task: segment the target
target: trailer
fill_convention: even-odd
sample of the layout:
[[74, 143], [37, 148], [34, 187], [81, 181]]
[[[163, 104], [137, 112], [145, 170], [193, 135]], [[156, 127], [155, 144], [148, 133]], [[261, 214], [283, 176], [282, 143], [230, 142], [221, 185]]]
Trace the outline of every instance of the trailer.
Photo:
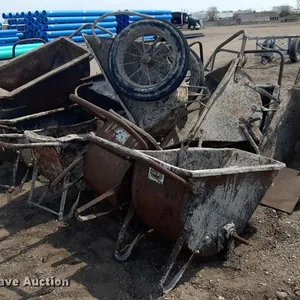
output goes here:
[[[300, 35], [274, 35], [276, 36], [253, 37], [248, 37], [248, 40], [256, 40], [256, 49], [259, 50], [279, 50], [284, 56], [289, 58], [292, 63], [296, 63], [300, 61]], [[272, 61], [274, 58], [274, 53], [262, 53], [256, 55], [261, 57], [261, 63], [265, 65]]]

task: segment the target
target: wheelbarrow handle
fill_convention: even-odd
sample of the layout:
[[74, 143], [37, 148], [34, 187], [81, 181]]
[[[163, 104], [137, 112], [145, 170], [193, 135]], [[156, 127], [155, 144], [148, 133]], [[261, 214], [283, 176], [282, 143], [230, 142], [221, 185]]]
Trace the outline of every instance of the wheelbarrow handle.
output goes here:
[[[125, 15], [129, 15], [138, 16], [142, 18], [155, 18], [152, 16], [135, 12], [131, 11], [116, 11], [114, 12], [107, 13], [103, 15], [98, 17], [92, 24], [92, 32], [95, 38], [96, 38], [99, 40], [100, 40], [98, 36], [96, 35], [95, 31], [95, 27], [96, 27], [98, 23], [100, 23], [107, 17], [112, 16]], [[112, 34], [112, 36], [113, 38], [115, 34]]]
[[174, 180], [187, 189], [192, 190], [192, 185], [185, 180], [185, 179], [164, 167], [157, 162], [152, 159], [148, 156], [136, 150], [130, 149], [102, 138], [92, 135], [88, 135], [87, 138], [88, 141], [126, 160], [130, 159], [141, 162], [145, 164], [154, 169], [160, 173]]
[[180, 176], [169, 170], [161, 165], [150, 157], [144, 154], [137, 150], [130, 149], [92, 134], [78, 135], [74, 134], [65, 136], [60, 138], [43, 137], [33, 133], [29, 131], [27, 135], [30, 141], [40, 141], [26, 144], [15, 144], [3, 142], [0, 141], [0, 147], [11, 149], [26, 149], [40, 147], [65, 147], [72, 142], [89, 142], [96, 145], [121, 158], [125, 160], [133, 160], [138, 161], [151, 167], [162, 174], [174, 180], [181, 185], [189, 190], [192, 190], [192, 185]]
[[244, 57], [244, 53], [245, 51], [246, 45], [248, 38], [247, 32], [244, 30], [240, 30], [226, 40], [217, 47], [212, 54], [206, 63], [204, 67], [204, 71], [209, 70], [208, 67], [211, 65], [210, 71], [213, 71], [216, 57], [217, 53], [219, 53], [224, 46], [235, 39], [239, 36], [242, 35], [242, 43], [241, 48], [239, 54], [242, 57]]
[[28, 38], [30, 39], [26, 39], [20, 40], [15, 43], [14, 44], [12, 48], [12, 58], [15, 58], [16, 56], [16, 47], [17, 45], [26, 44], [29, 42], [40, 42], [44, 44], [46, 44], [46, 41], [44, 39], [40, 38]]
[[269, 49], [267, 50], [247, 50], [246, 49], [245, 54], [258, 54], [271, 53], [275, 53], [279, 55], [280, 57], [280, 67], [278, 77], [278, 85], [281, 86], [282, 82], [283, 73], [284, 69], [284, 56], [282, 52], [276, 49]]
[[91, 103], [80, 97], [73, 94], [69, 95], [70, 100], [87, 109], [88, 110], [97, 117], [98, 117], [103, 120], [103, 117], [107, 119], [111, 119], [112, 120], [120, 126], [122, 127], [143, 146], [143, 148], [147, 150], [149, 149], [148, 145], [142, 137], [127, 123], [122, 120], [117, 116]]
[[[93, 33], [94, 31], [93, 24], [94, 23], [86, 23], [88, 24], [84, 24], [81, 26], [69, 36], [69, 39], [71, 39], [84, 29], [84, 28], [91, 27], [93, 28], [92, 31]], [[95, 27], [100, 30], [112, 36], [114, 36], [114, 33], [103, 27], [96, 24]]]

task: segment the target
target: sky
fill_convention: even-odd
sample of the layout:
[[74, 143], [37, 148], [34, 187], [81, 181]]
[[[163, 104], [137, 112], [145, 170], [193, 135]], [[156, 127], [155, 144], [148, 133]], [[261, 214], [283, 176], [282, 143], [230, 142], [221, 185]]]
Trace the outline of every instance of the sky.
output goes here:
[[219, 11], [228, 10], [249, 9], [258, 10], [270, 10], [273, 6], [286, 5], [296, 6], [296, 0], [253, 0], [249, 1], [217, 0], [206, 1], [192, 0], [187, 1], [171, 0], [92, 0], [5, 0], [1, 0], [0, 10], [1, 14], [4, 12], [19, 12], [23, 11], [25, 12], [39, 10], [99, 10], [140, 9], [149, 9], [153, 10], [166, 9], [174, 11], [188, 10], [190, 12], [205, 10], [210, 6], [217, 6]]

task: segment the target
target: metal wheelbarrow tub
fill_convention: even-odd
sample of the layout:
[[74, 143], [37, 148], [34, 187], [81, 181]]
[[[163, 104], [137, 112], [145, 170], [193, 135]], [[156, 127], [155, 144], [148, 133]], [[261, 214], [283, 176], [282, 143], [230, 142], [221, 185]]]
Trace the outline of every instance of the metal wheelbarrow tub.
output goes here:
[[89, 52], [69, 39], [62, 37], [26, 54], [13, 59], [7, 64], [0, 66], [0, 73], [4, 75], [0, 79], [0, 99], [13, 99], [13, 101], [31, 108], [37, 111], [44, 111], [64, 106], [68, 101], [69, 94], [74, 91], [81, 78], [89, 76], [90, 72], [89, 57]]
[[[267, 190], [270, 186], [279, 169], [286, 167], [283, 163], [236, 149], [209, 149], [191, 148], [183, 151], [179, 149], [160, 151], [140, 151], [153, 159], [161, 166], [172, 172], [174, 176], [169, 176], [165, 173], [158, 172], [143, 160], [135, 162], [132, 184], [132, 196], [133, 208], [137, 216], [148, 226], [170, 240], [176, 241], [169, 264], [160, 284], [161, 288], [165, 292], [173, 288], [180, 278], [195, 254], [206, 255], [212, 255], [228, 248], [235, 238], [242, 239], [237, 235], [242, 232]], [[187, 247], [192, 253], [187, 263], [166, 286], [167, 279], [179, 253], [183, 247]], [[175, 175], [187, 182], [191, 186], [189, 190], [184, 182]]]
[[0, 125], [6, 126], [11, 128], [11, 131], [20, 132], [27, 130], [32, 130], [70, 125], [90, 120], [94, 118], [90, 113], [83, 109], [79, 106], [74, 105], [66, 108], [60, 108], [24, 116], [12, 119], [4, 119], [0, 120]]
[[300, 139], [300, 135], [299, 131], [300, 125], [300, 100], [299, 102], [300, 92], [299, 84], [300, 78], [300, 71], [295, 83], [288, 95], [285, 96], [274, 114], [269, 125], [266, 129], [263, 137], [259, 145], [260, 154], [282, 161], [287, 164], [292, 164], [297, 143]]
[[[192, 192], [188, 192], [183, 186], [161, 174], [155, 174], [152, 169], [143, 164], [136, 163], [133, 181], [133, 201], [138, 215], [150, 226], [167, 238], [173, 240], [178, 238], [182, 231], [186, 231], [188, 249], [193, 250], [196, 246], [200, 251], [201, 247], [200, 240], [206, 231], [212, 242], [217, 239], [216, 234], [219, 228], [229, 223], [234, 222], [237, 233], [241, 233], [272, 181], [278, 170], [284, 167], [284, 164], [271, 159], [235, 149], [209, 149], [191, 148], [183, 151], [179, 149], [159, 151], [141, 151], [155, 159], [163, 166], [178, 175], [186, 179], [193, 186]], [[218, 252], [218, 248], [214, 248], [217, 244], [212, 243], [210, 253]]]
[[[5, 139], [1, 139], [0, 145], [6, 150], [11, 151], [17, 151], [17, 162], [22, 161], [28, 168], [26, 173], [21, 183], [20, 189], [27, 179], [29, 168], [33, 167], [32, 176], [31, 187], [28, 199], [28, 203], [33, 206], [37, 207], [57, 215], [61, 221], [64, 217], [66, 200], [69, 189], [75, 186], [78, 190], [78, 195], [76, 200], [73, 204], [68, 216], [72, 217], [78, 204], [82, 188], [80, 181], [82, 178], [82, 156], [86, 151], [87, 147], [87, 143], [70, 143], [62, 146], [53, 144], [40, 144], [36, 146], [34, 144], [35, 140], [46, 139], [63, 138], [67, 135], [83, 134], [87, 132], [95, 132], [97, 126], [98, 120], [94, 118], [79, 123], [33, 131], [26, 131], [22, 134], [12, 134], [11, 140], [8, 133]], [[49, 190], [52, 194], [62, 193], [58, 212], [47, 206], [42, 204]], [[36, 202], [33, 198], [37, 178], [39, 174], [45, 177], [49, 182], [44, 191]], [[55, 187], [60, 186], [62, 189], [49, 189], [50, 185], [60, 176], [60, 181], [56, 183]]]
[[112, 109], [116, 112], [120, 113], [123, 109], [122, 105], [120, 104], [119, 99], [116, 95], [111, 86], [105, 78], [104, 74], [99, 74], [86, 78], [82, 79], [82, 84], [76, 88], [75, 93], [79, 97], [83, 98], [89, 102], [106, 110]]
[[[84, 156], [83, 175], [87, 185], [97, 192], [102, 202], [106, 198], [112, 206], [114, 208], [120, 205], [118, 198], [120, 201], [119, 193], [125, 178], [132, 164], [93, 144], [90, 144], [87, 151]], [[100, 137], [124, 146], [125, 147], [136, 149], [157, 149], [159, 148], [154, 139], [145, 133], [143, 134], [141, 129], [138, 130], [134, 125], [117, 114], [109, 111], [106, 111], [94, 105], [75, 95], [71, 95], [70, 99], [76, 103], [83, 106], [104, 122], [98, 128], [96, 135]], [[95, 217], [81, 216], [81, 213], [93, 205], [86, 205], [82, 208], [78, 208], [77, 217], [81, 220], [87, 220]], [[103, 198], [100, 196], [107, 194], [107, 197]], [[96, 201], [90, 201], [94, 205]]]
[[[15, 133], [23, 133], [26, 130], [34, 130], [40, 132], [38, 133], [56, 137], [59, 135], [66, 135], [72, 133], [83, 133], [87, 132], [82, 130], [91, 130], [91, 123], [95, 122], [94, 118], [90, 113], [78, 106], [74, 105], [67, 108], [61, 108], [13, 119], [5, 120], [0, 120], [0, 126], [2, 134], [0, 135], [1, 141], [12, 142], [15, 138]], [[14, 163], [14, 169], [12, 183], [13, 188], [15, 185], [18, 166], [20, 160], [30, 168], [33, 164], [32, 153], [28, 154], [28, 150], [16, 151], [10, 148], [1, 147], [0, 152], [0, 160]], [[96, 125], [93, 125], [92, 129], [96, 130]], [[46, 178], [51, 179], [45, 174], [43, 174]], [[20, 141], [21, 142], [23, 138], [21, 134]], [[56, 168], [58, 172], [61, 168]], [[27, 156], [23, 154], [27, 152]], [[43, 151], [43, 148], [38, 150]]]
[[[3, 140], [3, 134], [16, 133], [22, 133], [26, 130], [37, 130], [49, 128], [58, 128], [64, 126], [80, 123], [90, 120], [94, 118], [90, 113], [78, 106], [74, 105], [67, 108], [60, 108], [48, 111], [27, 115], [11, 119], [0, 119], [0, 128], [2, 135]], [[7, 161], [9, 158], [9, 162], [14, 162], [10, 160], [15, 158], [14, 151], [15, 150], [2, 148], [0, 151], [0, 161]], [[25, 108], [24, 107], [24, 111], [21, 107], [20, 110], [15, 112], [18, 116], [18, 112], [24, 112]], [[7, 136], [6, 141], [11, 140]]]
[[222, 144], [227, 143], [231, 144], [244, 142], [248, 139], [240, 128], [240, 120], [243, 119], [247, 120], [252, 119], [258, 127], [261, 125], [263, 114], [261, 109], [262, 103], [261, 98], [259, 93], [249, 87], [248, 85], [253, 85], [251, 78], [239, 68], [240, 60], [238, 57], [226, 66], [215, 70], [207, 76], [205, 83], [212, 93], [211, 97], [204, 106], [196, 102], [189, 106], [190, 113], [179, 121], [168, 134], [162, 142], [162, 148], [173, 148], [188, 140], [199, 141], [200, 146], [204, 142], [218, 143]]
[[[130, 149], [121, 145], [93, 135], [88, 134], [83, 136], [77, 136], [67, 137], [79, 141], [88, 141], [125, 160], [131, 160], [134, 164], [134, 169], [132, 181], [132, 203], [121, 229], [115, 254], [118, 260], [125, 260], [131, 252], [139, 237], [140, 233], [126, 250], [125, 256], [119, 252], [122, 252], [120, 245], [126, 232], [127, 227], [135, 212], [138, 217], [149, 227], [171, 240], [176, 241], [169, 264], [160, 284], [164, 292], [173, 288], [184, 272], [192, 258], [194, 254], [211, 255], [229, 247], [235, 239], [243, 240], [239, 236], [266, 192], [279, 170], [285, 167], [283, 163], [258, 155], [235, 149], [204, 149], [200, 148], [148, 151]], [[192, 252], [188, 261], [166, 287], [166, 281], [180, 251], [185, 246]]]

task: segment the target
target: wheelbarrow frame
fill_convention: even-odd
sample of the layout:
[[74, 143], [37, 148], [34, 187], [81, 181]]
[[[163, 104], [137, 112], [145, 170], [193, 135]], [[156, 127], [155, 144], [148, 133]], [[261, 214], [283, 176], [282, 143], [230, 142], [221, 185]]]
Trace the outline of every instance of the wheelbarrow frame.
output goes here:
[[[298, 47], [300, 40], [300, 35], [275, 35], [271, 36], [262, 36], [248, 37], [248, 41], [255, 41], [256, 45], [256, 50], [268, 50], [268, 52], [258, 53], [255, 55], [261, 57], [261, 64], [267, 64], [272, 61], [274, 57], [274, 53], [270, 53], [269, 50], [275, 50], [280, 51], [285, 58], [289, 58], [291, 62], [295, 63], [299, 62], [299, 58]], [[284, 40], [284, 44], [279, 44], [279, 40]]]
[[[23, 178], [19, 187], [21, 190], [28, 176], [30, 167], [32, 170], [31, 187], [27, 202], [29, 205], [37, 207], [58, 216], [59, 220], [67, 219], [73, 216], [78, 203], [83, 186], [80, 182], [83, 176], [79, 170], [79, 176], [75, 174], [71, 177], [77, 177], [71, 181], [70, 174], [79, 163], [82, 162], [82, 156], [86, 151], [86, 146], [78, 145], [84, 150], [78, 149], [75, 151], [79, 153], [66, 168], [71, 170], [62, 177], [63, 181], [62, 188], [58, 191], [53, 188], [50, 188], [53, 182], [56, 178], [55, 173], [59, 172], [60, 167], [62, 167], [61, 173], [64, 173], [63, 164], [65, 164], [73, 154], [74, 149], [69, 150], [65, 148], [74, 146], [74, 143], [60, 148], [59, 152], [56, 147], [31, 147], [30, 139], [27, 139], [27, 135], [31, 133], [44, 136], [40, 134], [52, 130], [60, 131], [61, 130], [69, 133], [79, 133], [91, 129], [97, 121], [94, 117], [90, 120], [75, 124], [53, 128], [47, 128], [44, 130], [26, 131], [22, 134], [6, 134], [0, 135], [0, 138], [13, 139], [21, 144], [27, 142], [29, 146], [19, 150], [10, 143], [0, 142], [3, 148], [17, 152], [17, 157], [14, 164], [13, 175], [13, 181], [15, 182], [16, 178], [17, 168], [20, 160], [24, 161], [27, 166], [26, 174]], [[55, 193], [62, 193], [60, 201], [59, 210], [56, 211], [42, 204], [48, 192]], [[76, 184], [79, 191], [76, 200], [67, 216], [65, 218], [65, 206], [68, 190]], [[40, 174], [47, 178], [49, 182], [41, 195], [36, 202], [34, 199], [34, 192], [38, 174]], [[51, 174], [52, 180], [48, 178], [47, 174]], [[58, 177], [62, 175], [59, 173]]]
[[[45, 129], [51, 130], [57, 126], [63, 130], [73, 125], [62, 122], [57, 122], [53, 128], [53, 121], [51, 121], [51, 117], [55, 117], [55, 115], [78, 109], [75, 104], [66, 108], [60, 108], [48, 111], [32, 114], [27, 115], [10, 119], [0, 119], [0, 129], [2, 133], [0, 134], [0, 138], [8, 139], [21, 138], [22, 134], [25, 130], [32, 130], [35, 132]], [[13, 163], [13, 173], [12, 182], [10, 186], [1, 186], [6, 189], [17, 187], [16, 186], [16, 178], [19, 164], [20, 160], [20, 152], [9, 149], [3, 149], [0, 153], [1, 153], [0, 158], [5, 161]], [[30, 128], [23, 124], [24, 128], [19, 124], [35, 121], [33, 120], [40, 120], [41, 124], [36, 123]], [[27, 178], [28, 173], [27, 171], [19, 187], [21, 190]], [[12, 161], [11, 159], [7, 160], [6, 157], [12, 157], [15, 156]], [[2, 153], [6, 154], [5, 157], [2, 157]], [[88, 113], [83, 111], [84, 114], [88, 115]], [[48, 121], [46, 123], [41, 120]], [[92, 116], [90, 119], [93, 120]], [[79, 123], [73, 124], [75, 125]], [[28, 168], [30, 167], [28, 164]], [[76, 113], [76, 111], [73, 112]]]
[[[0, 88], [0, 99], [10, 99], [19, 104], [28, 106], [37, 112], [61, 107], [68, 98], [69, 93], [72, 92], [81, 78], [87, 76], [90, 72], [90, 67], [89, 62], [90, 58], [90, 54], [86, 49], [69, 39], [64, 37], [60, 37], [54, 41], [46, 44], [23, 55], [10, 60], [8, 64], [0, 65], [0, 72], [5, 72], [9, 78], [8, 70], [14, 66], [22, 65], [24, 61], [38, 57], [56, 45], [67, 44], [74, 49], [74, 58], [51, 70], [49, 70], [43, 74], [27, 81], [7, 90], [3, 88]], [[53, 87], [56, 81], [59, 81], [59, 96], [57, 96], [56, 91]], [[38, 101], [40, 96], [44, 101]], [[47, 89], [51, 89], [47, 93]]]
[[[180, 187], [197, 196], [201, 191], [197, 190], [187, 177], [187, 172], [181, 170], [177, 167], [163, 162], [140, 151], [127, 148], [91, 134], [84, 135], [74, 135], [56, 139], [44, 137], [37, 139], [34, 136], [31, 138], [43, 143], [36, 143], [35, 146], [60, 145], [73, 141], [82, 142], [88, 141], [126, 160], [130, 159], [142, 164], [144, 168], [151, 168], [163, 175], [175, 181]], [[217, 176], [229, 174], [243, 174], [254, 171], [257, 172], [268, 172], [268, 181], [267, 185], [271, 183], [278, 170], [285, 167], [285, 164], [270, 159], [264, 158], [269, 161], [263, 165], [259, 165], [254, 167], [250, 166], [243, 166], [239, 168], [233, 167], [229, 167], [221, 169], [217, 169], [192, 171], [188, 171], [188, 177], [196, 177], [198, 178], [210, 176]], [[176, 242], [172, 252], [170, 261], [160, 282], [160, 287], [165, 294], [173, 288], [181, 277], [191, 261], [194, 255], [199, 253], [198, 244], [192, 249], [192, 253], [185, 265], [181, 269], [174, 277], [168, 285], [164, 285], [176, 261], [178, 255], [185, 243], [185, 237], [182, 233]], [[124, 254], [120, 255], [120, 245], [129, 222], [134, 213], [134, 208], [131, 206], [126, 217], [119, 235], [118, 242], [115, 255], [117, 259], [122, 260], [127, 259], [139, 238], [140, 233], [135, 237], [131, 245], [127, 249]], [[229, 223], [220, 228], [221, 240], [228, 245], [233, 243], [235, 239], [245, 243], [247, 242], [238, 236], [236, 232], [234, 223]], [[201, 242], [206, 237], [206, 232], [203, 232]], [[28, 145], [13, 145], [21, 148]], [[214, 151], [219, 151], [216, 149], [210, 149]], [[255, 154], [248, 154], [254, 157]], [[271, 172], [271, 178], [269, 172]], [[241, 152], [246, 152], [237, 150]]]
[[[84, 162], [83, 177], [87, 185], [100, 194], [97, 198], [77, 209], [76, 217], [81, 221], [86, 221], [109, 214], [125, 204], [117, 202], [119, 190], [126, 179], [126, 175], [132, 165], [126, 162], [112, 154], [96, 146], [91, 144], [84, 156]], [[114, 112], [108, 111], [94, 105], [73, 94], [69, 96], [71, 100], [89, 111], [104, 122], [103, 126], [99, 127], [96, 135], [127, 147], [141, 149], [161, 149], [153, 138], [138, 127]], [[82, 216], [82, 212], [106, 199], [112, 205], [112, 209], [101, 213], [86, 215]], [[99, 172], [100, 168], [106, 172]], [[95, 169], [98, 171], [95, 173]]]
[[[269, 124], [273, 116], [276, 109], [278, 109], [280, 102], [280, 88], [282, 83], [282, 79], [284, 66], [284, 57], [280, 51], [271, 49], [268, 53], [277, 53], [280, 57], [280, 64], [277, 83], [276, 92], [272, 95], [265, 89], [253, 84], [247, 84], [249, 88], [255, 91], [262, 96], [270, 100], [256, 108], [258, 112], [260, 110], [267, 116], [264, 120], [263, 129], [263, 133], [260, 132], [258, 126], [253, 121], [251, 124], [246, 120], [240, 120], [237, 125], [237, 129], [241, 135], [241, 139], [247, 140], [258, 155], [260, 150], [257, 140], [260, 141], [262, 135], [266, 130], [266, 124]], [[209, 74], [207, 75], [213, 74], [217, 53], [224, 52], [235, 54], [238, 56], [236, 70], [242, 69], [247, 64], [247, 54], [261, 54], [266, 52], [263, 50], [245, 50], [248, 37], [246, 31], [241, 30], [226, 40], [217, 47], [211, 56], [207, 61], [204, 68]], [[188, 116], [188, 122], [191, 123], [189, 127], [194, 132], [190, 132], [188, 136], [184, 138], [185, 133], [183, 128], [183, 135], [180, 131], [180, 129], [176, 132], [177, 128], [173, 128], [162, 143], [162, 148], [173, 146], [169, 144], [173, 139], [174, 141], [183, 139], [182, 142], [188, 141], [189, 142], [193, 140], [201, 145], [203, 141], [202, 140], [203, 134], [195, 133], [203, 130], [202, 126], [207, 112], [214, 109], [216, 100], [221, 96], [215, 97], [218, 86], [215, 91], [213, 91], [211, 96], [207, 103], [201, 107], [189, 110], [188, 115], [196, 110], [201, 110], [200, 115], [195, 119], [199, 120], [193, 127], [192, 116]], [[226, 48], [226, 45], [235, 39], [236, 39], [240, 36], [242, 36], [241, 50], [237, 51]], [[240, 80], [239, 76], [234, 75], [233, 79], [238, 84]], [[177, 127], [182, 128], [183, 124], [179, 123]], [[223, 78], [219, 85], [220, 86], [222, 81], [226, 84]], [[226, 101], [223, 101], [224, 105], [226, 106]]]

